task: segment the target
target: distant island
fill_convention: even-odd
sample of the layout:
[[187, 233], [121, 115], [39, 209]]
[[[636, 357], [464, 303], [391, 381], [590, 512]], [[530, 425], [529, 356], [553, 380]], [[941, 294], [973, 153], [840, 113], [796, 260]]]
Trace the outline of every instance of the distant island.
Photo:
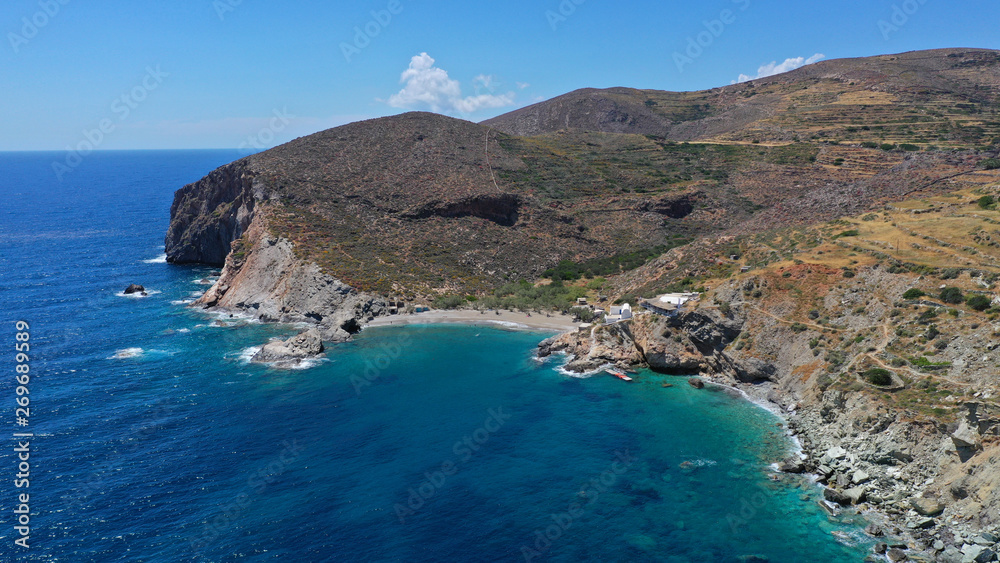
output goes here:
[[[267, 321], [313, 323], [318, 329], [296, 343], [320, 351], [322, 342], [342, 342], [376, 319], [403, 318], [420, 309], [521, 310], [540, 314], [568, 314], [584, 325], [541, 343], [540, 354], [568, 353], [567, 369], [582, 372], [640, 366], [737, 387], [783, 415], [804, 446], [804, 456], [785, 461], [782, 471], [816, 473], [824, 486], [828, 511], [854, 506], [873, 511], [872, 535], [891, 533], [909, 538], [905, 546], [879, 546], [892, 557], [918, 555], [949, 561], [995, 561], [1000, 522], [1000, 353], [996, 344], [1000, 315], [1000, 115], [1000, 51], [946, 49], [819, 62], [784, 74], [697, 92], [671, 92], [622, 88], [580, 90], [476, 124], [430, 113], [409, 113], [326, 130], [226, 165], [176, 192], [165, 246], [168, 262], [220, 265], [221, 277], [195, 306], [240, 311]], [[685, 293], [696, 297], [674, 307], [657, 306], [658, 295]]]

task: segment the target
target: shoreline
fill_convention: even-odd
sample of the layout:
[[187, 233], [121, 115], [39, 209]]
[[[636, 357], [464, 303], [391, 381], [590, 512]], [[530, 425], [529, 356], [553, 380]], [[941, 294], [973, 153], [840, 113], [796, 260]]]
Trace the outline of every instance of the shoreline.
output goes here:
[[557, 314], [552, 315], [519, 313], [505, 310], [483, 312], [467, 309], [457, 309], [455, 310], [433, 310], [421, 313], [401, 314], [379, 317], [366, 324], [364, 328], [384, 326], [401, 326], [417, 324], [462, 324], [513, 328], [521, 330], [532, 330], [557, 333], [575, 332], [580, 324], [567, 315]]

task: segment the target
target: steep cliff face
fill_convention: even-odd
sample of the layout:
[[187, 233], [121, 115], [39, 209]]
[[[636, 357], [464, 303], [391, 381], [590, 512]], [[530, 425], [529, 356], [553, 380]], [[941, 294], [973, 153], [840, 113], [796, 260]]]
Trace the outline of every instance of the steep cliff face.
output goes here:
[[281, 200], [281, 193], [261, 175], [259, 162], [251, 156], [217, 169], [201, 180], [177, 191], [171, 210], [171, 221], [165, 242], [168, 263], [200, 263], [224, 266], [220, 279], [196, 302], [198, 306], [244, 312], [265, 321], [278, 322], [311, 322], [324, 329], [323, 337], [329, 341], [347, 340], [364, 322], [384, 313], [384, 300], [363, 293], [323, 272], [316, 264], [297, 256], [292, 242], [272, 232], [273, 209]]
[[165, 247], [168, 263], [201, 263], [221, 266], [230, 252], [230, 244], [242, 236], [250, 224], [256, 206], [269, 198], [269, 192], [254, 169], [251, 159], [246, 158], [219, 168], [197, 182], [185, 186], [176, 192], [171, 209], [171, 220], [165, 240]]
[[362, 293], [321, 271], [317, 265], [296, 257], [292, 243], [271, 233], [268, 228], [268, 208], [259, 207], [243, 236], [233, 243], [233, 251], [228, 255], [220, 279], [196, 304], [209, 308], [216, 307], [244, 311], [264, 321], [314, 323], [325, 329], [323, 336], [326, 341], [342, 341], [360, 330], [361, 324], [385, 313], [384, 299]]

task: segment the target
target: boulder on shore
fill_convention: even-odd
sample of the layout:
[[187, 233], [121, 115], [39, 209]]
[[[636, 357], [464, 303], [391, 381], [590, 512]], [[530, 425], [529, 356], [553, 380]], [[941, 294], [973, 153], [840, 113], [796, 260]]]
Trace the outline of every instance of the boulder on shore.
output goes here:
[[843, 493], [850, 501], [851, 504], [858, 504], [865, 501], [866, 495], [866, 491], [864, 487], [858, 486], [845, 490]]
[[963, 421], [957, 430], [950, 436], [956, 448], [981, 449], [981, 440], [978, 431], [969, 426], [967, 422]]
[[324, 349], [320, 332], [316, 329], [311, 329], [284, 341], [273, 341], [265, 345], [252, 357], [251, 361], [257, 363], [266, 363], [289, 364], [293, 365], [298, 364], [301, 360], [315, 357], [323, 353]]
[[144, 286], [137, 284], [130, 284], [124, 291], [124, 295], [129, 295], [137, 293], [144, 294], [146, 293]]
[[932, 517], [939, 515], [944, 511], [945, 507], [942, 503], [937, 500], [923, 497], [910, 498], [910, 505], [919, 515]]
[[844, 506], [850, 506], [853, 500], [842, 492], [832, 488], [825, 488], [823, 492], [824, 494], [824, 498], [829, 501]]
[[789, 473], [798, 474], [806, 472], [806, 465], [800, 460], [796, 458], [790, 458], [784, 462], [779, 466], [779, 470], [785, 473]]
[[705, 383], [701, 379], [692, 377], [688, 379], [688, 383], [693, 387], [697, 389], [701, 389], [705, 387]]

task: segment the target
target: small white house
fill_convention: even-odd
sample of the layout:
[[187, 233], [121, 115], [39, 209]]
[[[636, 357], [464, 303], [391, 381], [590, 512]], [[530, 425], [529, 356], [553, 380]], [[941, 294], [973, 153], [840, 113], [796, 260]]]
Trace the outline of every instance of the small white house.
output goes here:
[[696, 300], [700, 298], [700, 293], [672, 293], [661, 295], [657, 299], [660, 303], [672, 305], [676, 307], [679, 307], [690, 301]]
[[632, 317], [632, 313], [631, 306], [627, 303], [620, 306], [612, 306], [610, 309], [610, 313], [605, 317], [605, 321], [609, 324], [633, 318]]

